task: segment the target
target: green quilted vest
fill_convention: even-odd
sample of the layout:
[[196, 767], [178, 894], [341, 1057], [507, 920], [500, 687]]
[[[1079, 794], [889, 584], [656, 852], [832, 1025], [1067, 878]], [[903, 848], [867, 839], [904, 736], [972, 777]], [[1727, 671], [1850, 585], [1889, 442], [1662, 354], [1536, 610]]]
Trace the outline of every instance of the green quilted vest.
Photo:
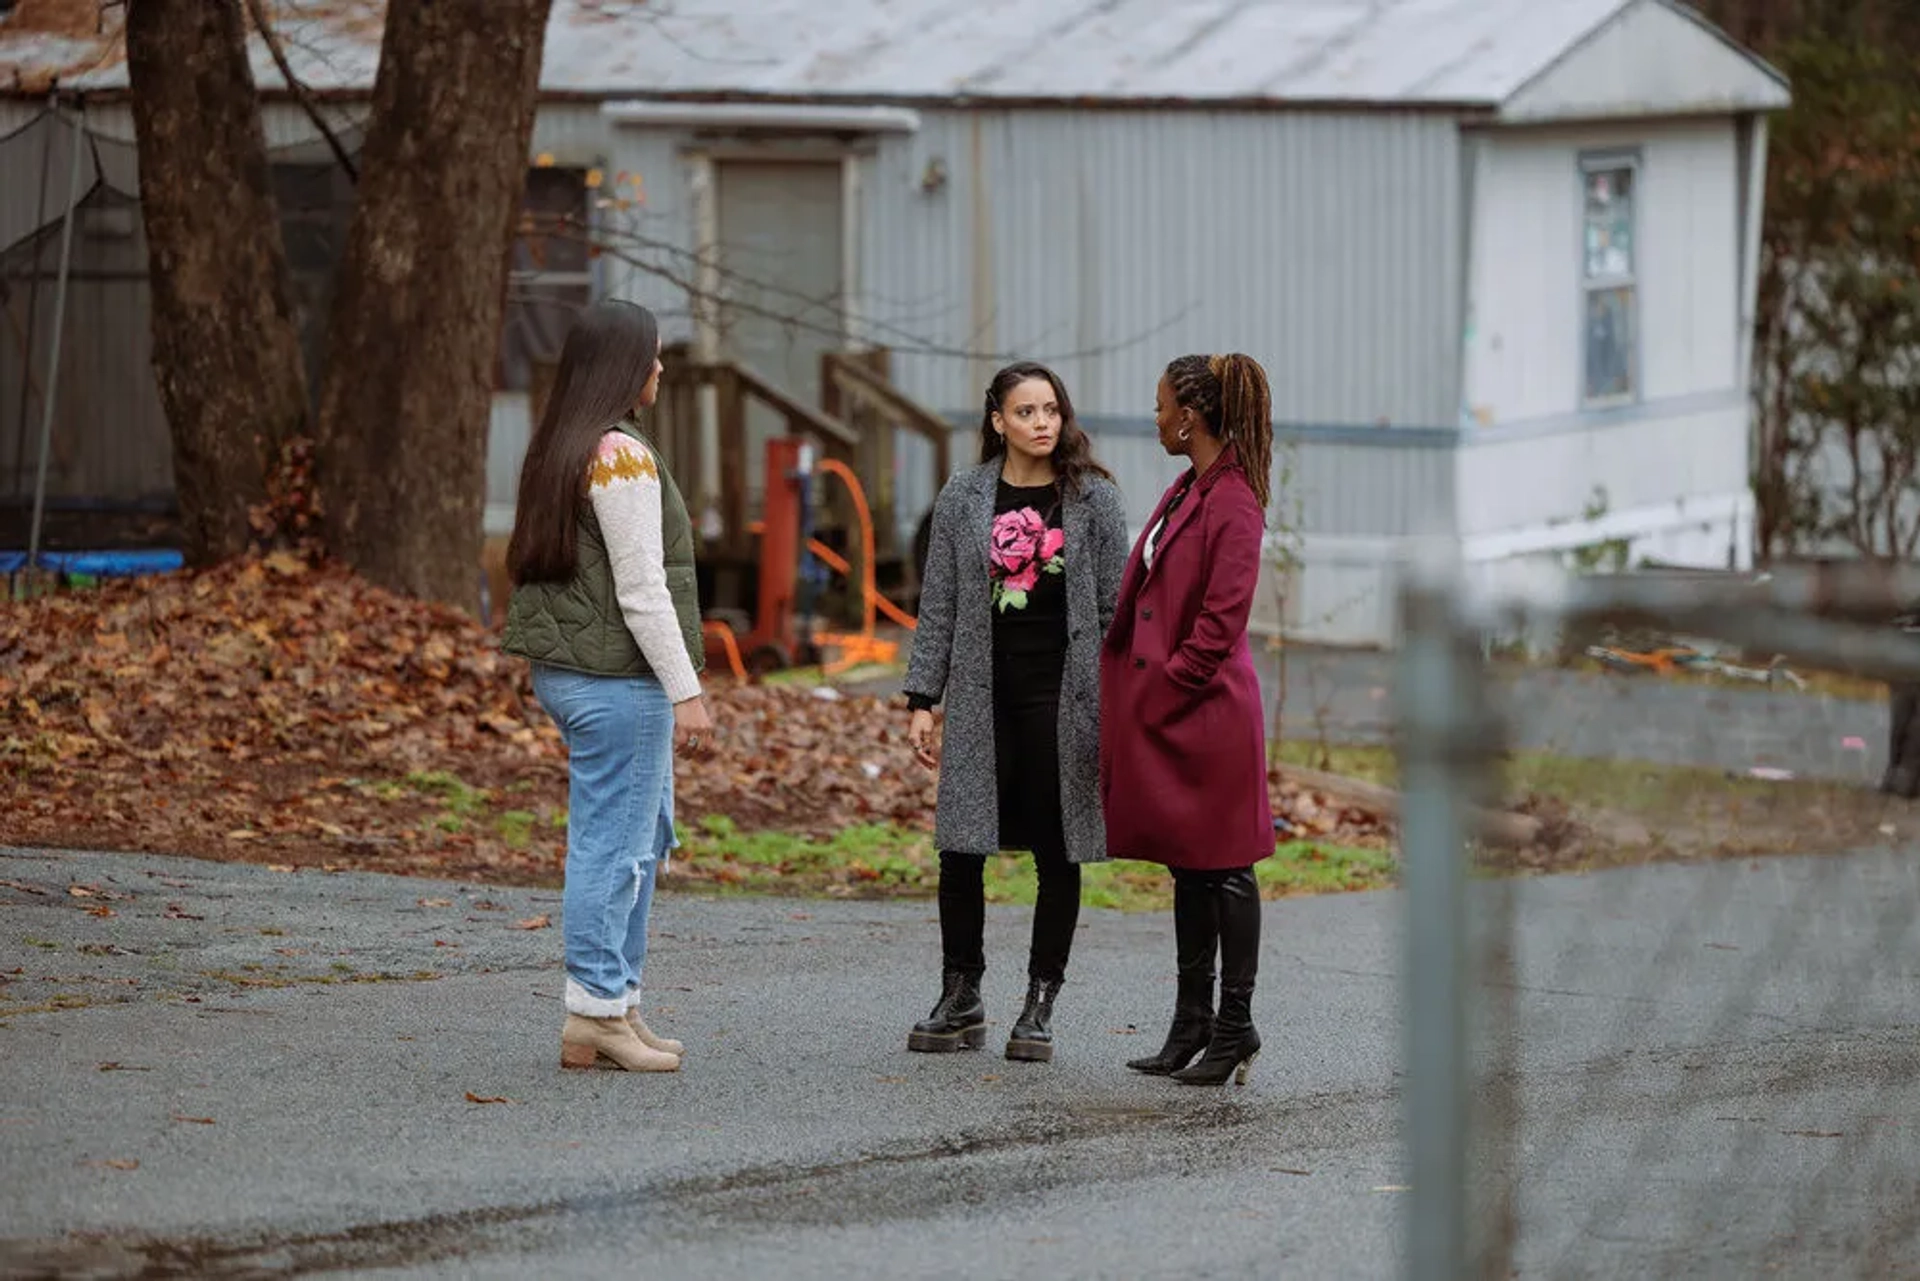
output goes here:
[[[570, 581], [522, 584], [513, 588], [502, 646], [507, 652], [544, 664], [595, 675], [648, 676], [652, 671], [628, 628], [617, 599], [615, 583], [603, 533], [590, 503], [581, 503], [576, 541], [576, 567]], [[662, 489], [663, 546], [667, 584], [694, 670], [705, 668], [705, 649], [698, 606], [692, 525], [684, 500], [657, 452], [652, 450]], [[644, 445], [646, 440], [632, 420], [622, 420], [615, 428]]]

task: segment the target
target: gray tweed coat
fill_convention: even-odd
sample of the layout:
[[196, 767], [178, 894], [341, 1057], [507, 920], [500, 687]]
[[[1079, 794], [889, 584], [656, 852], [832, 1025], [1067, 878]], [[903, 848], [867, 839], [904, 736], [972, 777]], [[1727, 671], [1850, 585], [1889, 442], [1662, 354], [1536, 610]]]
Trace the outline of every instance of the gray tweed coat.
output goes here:
[[[998, 800], [992, 684], [992, 626], [988, 550], [1001, 462], [996, 459], [954, 475], [936, 500], [917, 625], [904, 690], [945, 706], [934, 840], [940, 850], [985, 855], [999, 851]], [[1111, 623], [1129, 550], [1125, 510], [1118, 487], [1097, 476], [1089, 476], [1078, 495], [1067, 495], [1061, 511], [1065, 542], [1068, 643], [1058, 720], [1060, 784], [1067, 855], [1074, 864], [1106, 860], [1106, 840], [1099, 790], [1099, 654]]]

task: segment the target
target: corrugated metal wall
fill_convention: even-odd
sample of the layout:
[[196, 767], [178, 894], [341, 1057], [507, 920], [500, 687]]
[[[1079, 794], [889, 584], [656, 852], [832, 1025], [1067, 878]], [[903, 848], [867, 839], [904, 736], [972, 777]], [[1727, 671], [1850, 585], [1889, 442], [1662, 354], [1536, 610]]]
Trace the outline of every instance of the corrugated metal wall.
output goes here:
[[604, 203], [594, 211], [604, 248], [598, 263], [601, 293], [648, 306], [660, 317], [666, 342], [684, 341], [692, 337], [691, 312], [685, 288], [694, 282], [696, 237], [690, 165], [681, 150], [691, 138], [687, 131], [620, 126], [609, 123], [595, 103], [557, 103], [543, 106], [536, 119], [532, 148], [535, 157], [550, 157], [554, 165], [602, 170]]
[[[1738, 364], [1740, 344], [1741, 143], [1731, 120], [1716, 120], [1489, 131], [1481, 136], [1471, 291], [1474, 322], [1467, 341], [1467, 402], [1473, 418], [1458, 456], [1461, 533], [1470, 537], [1570, 523], [1590, 508], [1616, 513], [1732, 498], [1747, 492], [1749, 409]], [[1635, 403], [1606, 411], [1582, 411], [1585, 313], [1582, 297], [1583, 156], [1627, 156], [1636, 166], [1632, 235], [1637, 334]]]
[[[1303, 432], [1296, 463], [1306, 528], [1328, 532], [1403, 533], [1433, 503], [1448, 506], [1453, 468], [1427, 440], [1395, 428], [1449, 426], [1457, 419], [1461, 213], [1458, 132], [1451, 118], [1411, 113], [1282, 113], [1023, 109], [923, 112], [919, 133], [884, 138], [866, 181], [863, 308], [879, 340], [895, 349], [895, 379], [921, 401], [970, 422], [991, 370], [1010, 355], [1046, 360], [1060, 371], [1140, 521], [1174, 471], [1149, 434], [1154, 384], [1167, 359], [1189, 351], [1247, 350], [1269, 369], [1278, 422]], [[926, 509], [919, 447], [903, 451], [900, 475], [902, 510]]]
[[[1452, 450], [1436, 435], [1425, 434], [1389, 445], [1334, 439], [1285, 436], [1275, 446], [1272, 519], [1309, 534], [1339, 537], [1398, 537], [1426, 532], [1430, 519], [1450, 516], [1454, 469]], [[1167, 457], [1155, 438], [1140, 433], [1109, 431], [1094, 435], [1097, 456], [1114, 472], [1128, 500], [1129, 516], [1136, 526], [1144, 524], [1163, 489], [1177, 476], [1181, 462]]]
[[[1150, 418], [1154, 379], [1168, 358], [1189, 351], [1247, 350], [1268, 365], [1281, 421], [1321, 425], [1448, 425], [1457, 420], [1460, 224], [1458, 130], [1451, 119], [1434, 114], [1027, 109], [924, 112], [918, 134], [885, 138], [866, 187], [866, 310], [897, 352], [897, 377], [910, 392], [944, 411], [972, 410], [992, 363], [963, 357], [970, 350], [1034, 357], [1057, 365], [1085, 416]], [[923, 192], [922, 178], [937, 163], [946, 183]]]

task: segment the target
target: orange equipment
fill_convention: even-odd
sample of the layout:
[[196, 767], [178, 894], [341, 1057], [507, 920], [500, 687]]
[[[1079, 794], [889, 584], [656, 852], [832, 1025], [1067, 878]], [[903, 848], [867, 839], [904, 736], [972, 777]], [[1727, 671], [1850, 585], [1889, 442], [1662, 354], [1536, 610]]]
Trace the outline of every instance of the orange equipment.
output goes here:
[[[842, 462], [829, 458], [815, 461], [813, 446], [797, 437], [780, 437], [767, 441], [763, 518], [748, 528], [762, 539], [758, 570], [757, 610], [752, 630], [736, 644], [733, 629], [723, 622], [709, 621], [704, 626], [709, 639], [717, 638], [735, 676], [744, 679], [791, 666], [802, 652], [823, 648], [838, 650], [838, 657], [821, 665], [825, 674], [833, 674], [864, 662], [889, 663], [897, 657], [898, 644], [875, 636], [876, 614], [882, 614], [911, 631], [918, 621], [880, 593], [875, 584], [875, 538], [870, 509], [857, 475]], [[797, 632], [794, 615], [808, 486], [814, 471], [834, 476], [847, 487], [858, 522], [862, 567], [859, 583], [862, 600], [862, 622], [857, 633], [820, 631], [807, 638]], [[852, 564], [817, 539], [805, 536], [804, 549], [837, 574], [851, 577]]]

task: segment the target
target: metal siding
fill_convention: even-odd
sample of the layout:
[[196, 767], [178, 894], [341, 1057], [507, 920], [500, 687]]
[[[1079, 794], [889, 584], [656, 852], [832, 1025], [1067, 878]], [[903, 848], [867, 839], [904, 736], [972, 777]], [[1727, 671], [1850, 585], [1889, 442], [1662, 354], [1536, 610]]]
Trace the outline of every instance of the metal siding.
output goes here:
[[1624, 123], [1605, 127], [1497, 132], [1487, 138], [1487, 161], [1476, 201], [1472, 291], [1474, 323], [1468, 343], [1468, 405], [1482, 427], [1566, 416], [1581, 409], [1581, 196], [1579, 160], [1582, 154], [1616, 152], [1638, 155], [1635, 222], [1641, 400], [1647, 402], [1737, 388], [1738, 306], [1739, 182], [1731, 119], [1676, 124]]
[[[271, 151], [324, 146], [321, 136], [304, 109], [293, 102], [272, 101], [261, 104], [261, 120], [267, 147]], [[87, 128], [102, 136], [129, 143], [134, 142], [136, 133], [130, 102], [89, 103], [84, 109]], [[351, 144], [357, 141], [358, 124], [364, 121], [370, 109], [363, 104], [335, 104], [322, 105], [323, 113], [336, 133]]]
[[1677, 401], [1555, 432], [1467, 442], [1458, 452], [1459, 530], [1465, 536], [1575, 521], [1603, 494], [1605, 509], [1617, 512], [1744, 493], [1749, 485], [1746, 463], [1749, 409], [1743, 398], [1733, 395], [1716, 400]]
[[[1300, 533], [1310, 536], [1363, 537], [1404, 537], [1422, 533], [1451, 520], [1454, 473], [1453, 451], [1445, 448], [1414, 448], [1317, 441], [1281, 442], [1275, 444], [1272, 521], [1292, 523], [1298, 511]], [[1143, 527], [1162, 492], [1178, 475], [1183, 463], [1167, 456], [1154, 437], [1110, 432], [1094, 435], [1095, 455], [1113, 471], [1126, 499], [1130, 523], [1136, 530]]]
[[[842, 347], [842, 169], [838, 163], [762, 163], [726, 160], [716, 164], [719, 241], [716, 249], [723, 283], [719, 322], [723, 354], [763, 375], [803, 404], [821, 404], [821, 353]], [[756, 503], [765, 489], [766, 443], [788, 431], [785, 416], [764, 405], [750, 402], [746, 408], [746, 461], [748, 502]]]
[[1741, 192], [1743, 163], [1731, 118], [1649, 129], [1642, 150], [1643, 228], [1641, 354], [1646, 399], [1655, 400], [1738, 388], [1744, 383], [1740, 367], [1740, 244], [1744, 226]]
[[513, 513], [516, 506], [520, 470], [531, 435], [531, 409], [529, 395], [523, 392], [495, 391], [490, 404], [486, 476], [485, 531], [490, 537], [511, 533]]
[[[894, 348], [894, 377], [909, 394], [962, 422], [955, 459], [970, 459], [984, 376], [1012, 356], [1046, 359], [1062, 374], [1083, 418], [1137, 423], [1136, 431], [1095, 431], [1097, 452], [1116, 472], [1137, 522], [1176, 471], [1148, 434], [1154, 383], [1168, 358], [1189, 351], [1247, 350], [1268, 367], [1279, 423], [1362, 427], [1353, 442], [1302, 441], [1295, 463], [1307, 529], [1331, 533], [1415, 533], [1424, 512], [1449, 513], [1454, 469], [1446, 449], [1413, 444], [1374, 423], [1449, 425], [1458, 417], [1460, 223], [1458, 131], [1450, 121], [1409, 115], [1027, 111], [980, 111], [983, 166], [974, 172], [967, 112], [925, 111], [918, 134], [882, 139], [865, 186], [863, 265], [870, 339]], [[990, 248], [985, 314], [975, 316], [972, 254], [978, 242]], [[909, 463], [902, 475], [902, 511], [921, 511], [932, 500]], [[922, 193], [919, 177], [936, 161], [945, 167], [945, 185]], [[987, 226], [973, 227], [976, 185], [983, 184]]]
[[1516, 122], [1690, 113], [1780, 109], [1789, 105], [1790, 97], [1782, 80], [1718, 32], [1656, 0], [1639, 0], [1510, 98], [1500, 112], [1501, 119]]
[[[605, 167], [609, 203], [593, 211], [609, 249], [599, 260], [601, 294], [646, 305], [659, 316], [665, 342], [689, 341], [694, 336], [688, 290], [696, 278], [696, 244], [690, 164], [683, 150], [692, 139], [687, 131], [613, 125], [591, 104], [545, 105], [538, 115], [534, 138], [534, 153], [551, 152], [559, 163], [600, 163]], [[638, 185], [620, 183], [622, 177], [639, 179]]]
[[[972, 172], [965, 115], [925, 112], [919, 136], [883, 142], [867, 197], [865, 255], [875, 339], [897, 348], [896, 374], [907, 391], [944, 412], [974, 412], [982, 371], [1013, 355], [1047, 360], [1063, 375], [1083, 415], [1149, 417], [1154, 382], [1167, 359], [1187, 351], [1247, 350], [1268, 366], [1281, 423], [1435, 426], [1456, 420], [1460, 233], [1458, 134], [1452, 121], [1421, 115], [1028, 110], [981, 112], [983, 174]], [[989, 309], [970, 315], [971, 212], [977, 183], [985, 183], [992, 255]], [[913, 189], [918, 174], [936, 158], [946, 165], [947, 184], [930, 195]], [[978, 345], [990, 359], [970, 370], [965, 354]]]

